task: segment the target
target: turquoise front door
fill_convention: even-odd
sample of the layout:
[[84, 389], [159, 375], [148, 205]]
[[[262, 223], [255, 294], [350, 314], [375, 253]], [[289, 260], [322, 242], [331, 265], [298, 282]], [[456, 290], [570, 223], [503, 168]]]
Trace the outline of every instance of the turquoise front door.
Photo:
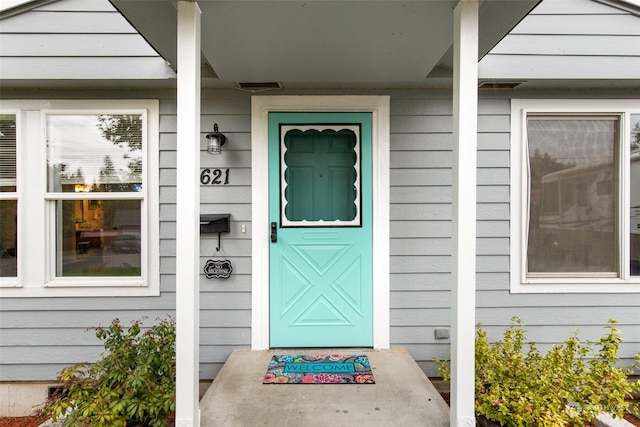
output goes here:
[[270, 347], [369, 347], [373, 346], [372, 213], [372, 163], [371, 159], [372, 121], [370, 113], [269, 113], [269, 209], [271, 228], [270, 259]]

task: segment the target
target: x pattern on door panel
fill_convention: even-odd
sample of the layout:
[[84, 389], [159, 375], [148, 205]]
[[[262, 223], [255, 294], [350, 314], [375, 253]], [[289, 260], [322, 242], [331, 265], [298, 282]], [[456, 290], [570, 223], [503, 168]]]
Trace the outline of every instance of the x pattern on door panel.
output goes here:
[[358, 322], [353, 317], [362, 318], [362, 298], [360, 285], [361, 267], [361, 258], [359, 254], [349, 252], [354, 246], [350, 244], [290, 244], [293, 251], [283, 258], [282, 281], [282, 317], [290, 326], [331, 325], [350, 325]]

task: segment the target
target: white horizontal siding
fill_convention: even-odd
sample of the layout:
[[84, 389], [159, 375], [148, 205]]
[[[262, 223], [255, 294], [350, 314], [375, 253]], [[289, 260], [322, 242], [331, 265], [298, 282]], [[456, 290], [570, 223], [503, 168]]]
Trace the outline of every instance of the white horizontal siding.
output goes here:
[[625, 11], [589, 0], [544, 0], [527, 16], [480, 61], [479, 74], [481, 79], [512, 79], [516, 80], [541, 79], [640, 79], [640, 18]]

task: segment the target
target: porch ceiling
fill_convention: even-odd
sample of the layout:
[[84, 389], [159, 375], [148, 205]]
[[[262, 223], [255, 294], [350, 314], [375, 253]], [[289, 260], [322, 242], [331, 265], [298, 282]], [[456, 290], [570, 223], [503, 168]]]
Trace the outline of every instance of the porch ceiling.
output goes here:
[[[229, 84], [244, 82], [279, 82], [285, 85], [316, 84], [321, 85], [425, 85], [430, 78], [449, 78], [451, 74], [451, 47], [453, 43], [453, 10], [458, 0], [399, 1], [395, 0], [367, 1], [295, 1], [291, 0], [227, 1], [200, 0], [199, 4], [202, 11], [202, 41], [203, 77]], [[110, 0], [176, 70], [176, 0]], [[484, 55], [521, 19], [537, 4], [539, 0], [484, 0], [480, 8], [480, 56]]]

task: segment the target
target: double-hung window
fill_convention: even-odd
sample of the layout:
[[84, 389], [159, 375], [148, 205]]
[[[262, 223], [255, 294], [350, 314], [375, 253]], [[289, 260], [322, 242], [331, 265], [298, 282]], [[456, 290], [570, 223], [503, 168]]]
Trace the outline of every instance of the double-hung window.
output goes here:
[[0, 295], [4, 297], [62, 296], [158, 295], [159, 287], [158, 262], [158, 102], [145, 100], [47, 101], [24, 100], [20, 101], [3, 101], [0, 113]]
[[512, 145], [511, 195], [512, 205], [511, 232], [512, 239], [511, 278], [511, 292], [640, 292], [640, 100], [512, 100]]

